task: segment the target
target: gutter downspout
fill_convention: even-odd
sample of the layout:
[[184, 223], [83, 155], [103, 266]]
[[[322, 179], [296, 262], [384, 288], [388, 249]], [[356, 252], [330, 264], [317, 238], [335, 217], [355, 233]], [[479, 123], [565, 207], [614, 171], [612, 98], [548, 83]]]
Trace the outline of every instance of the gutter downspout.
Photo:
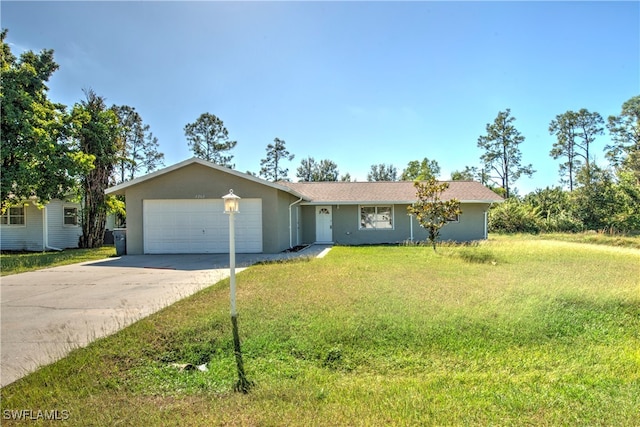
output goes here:
[[50, 246], [49, 247], [48, 240], [48, 212], [46, 204], [43, 208], [43, 250], [47, 250], [48, 249], [56, 251], [62, 251], [62, 249]]
[[290, 244], [290, 248], [293, 248], [293, 240], [292, 211], [292, 207], [297, 204], [301, 202], [304, 198], [300, 197], [299, 200], [295, 201], [289, 205], [289, 226]]
[[410, 220], [410, 241], [413, 242], [414, 240], [413, 222], [413, 215], [411, 214], [409, 214]]

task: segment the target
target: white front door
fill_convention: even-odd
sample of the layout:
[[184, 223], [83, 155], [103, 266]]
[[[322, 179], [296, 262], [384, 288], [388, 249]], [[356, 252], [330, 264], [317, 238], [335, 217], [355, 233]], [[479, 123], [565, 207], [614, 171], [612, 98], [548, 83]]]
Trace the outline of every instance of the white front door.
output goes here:
[[333, 241], [332, 232], [332, 206], [316, 206], [316, 242], [321, 243], [329, 243]]

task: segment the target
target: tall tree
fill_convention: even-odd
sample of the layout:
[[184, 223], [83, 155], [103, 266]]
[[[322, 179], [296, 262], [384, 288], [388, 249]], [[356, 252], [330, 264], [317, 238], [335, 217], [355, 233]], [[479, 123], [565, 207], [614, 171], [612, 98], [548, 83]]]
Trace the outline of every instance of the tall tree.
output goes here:
[[428, 230], [428, 239], [432, 245], [435, 252], [436, 244], [439, 237], [440, 229], [451, 219], [462, 213], [460, 209], [460, 202], [456, 199], [442, 200], [442, 194], [449, 186], [447, 182], [441, 183], [437, 182], [433, 177], [424, 182], [416, 181], [414, 185], [416, 189], [417, 201], [412, 205], [408, 207], [408, 212], [416, 217], [421, 226]]
[[144, 124], [142, 118], [134, 108], [129, 106], [114, 106], [113, 109], [118, 117], [120, 133], [120, 148], [119, 159], [117, 169], [118, 182], [122, 182], [133, 179], [138, 172], [148, 173], [153, 171], [164, 164], [164, 154], [158, 151], [158, 140], [153, 135], [150, 130], [150, 126]]
[[606, 155], [615, 167], [619, 169], [626, 169], [632, 172], [635, 177], [637, 184], [640, 185], [640, 95], [631, 98], [622, 104], [622, 110], [620, 114], [616, 116], [609, 116], [607, 124], [613, 143], [604, 147], [607, 151]]
[[281, 164], [285, 161], [291, 161], [295, 156], [286, 149], [285, 141], [275, 137], [273, 144], [268, 144], [266, 149], [267, 153], [267, 157], [261, 160], [261, 168], [260, 175], [267, 179], [275, 182], [277, 181], [288, 180], [287, 173], [288, 175], [288, 168], [284, 168]]
[[561, 157], [566, 157], [566, 161], [559, 166], [562, 183], [568, 183], [570, 191], [573, 191], [574, 186], [575, 176], [581, 165], [580, 161], [577, 157], [576, 147], [577, 115], [574, 111], [568, 111], [562, 114], [557, 115], [555, 119], [551, 121], [549, 128], [549, 132], [556, 135], [557, 140], [554, 144], [550, 152], [552, 158], [557, 159]]
[[591, 176], [591, 157], [590, 150], [591, 146], [595, 140], [595, 137], [603, 134], [604, 128], [604, 121], [600, 114], [596, 112], [590, 112], [586, 109], [582, 108], [576, 115], [577, 119], [576, 132], [576, 137], [578, 138], [577, 145], [580, 149], [579, 153], [584, 160], [585, 172], [588, 180]]
[[86, 99], [75, 105], [72, 114], [80, 125], [76, 130], [75, 137], [81, 151], [92, 156], [94, 160], [92, 169], [82, 177], [82, 193], [85, 205], [82, 211], [82, 235], [79, 246], [87, 248], [93, 248], [101, 246], [103, 242], [108, 208], [105, 190], [110, 184], [110, 180], [118, 162], [119, 154], [122, 150], [120, 144], [118, 118], [113, 110], [106, 107], [104, 98], [95, 94], [94, 90], [85, 90]]
[[529, 176], [533, 175], [534, 171], [531, 164], [525, 166], [521, 165], [521, 152], [519, 146], [525, 139], [514, 126], [515, 117], [511, 116], [510, 108], [503, 112], [499, 112], [494, 122], [486, 125], [487, 134], [478, 138], [477, 146], [485, 151], [480, 158], [486, 169], [495, 172], [497, 176], [491, 178], [499, 180], [499, 184], [504, 189], [507, 198], [512, 195], [511, 187], [516, 180], [523, 174]]
[[0, 70], [2, 77], [0, 96], [2, 106], [0, 138], [1, 166], [1, 204], [0, 209], [3, 213], [10, 204], [30, 199], [43, 204], [54, 198], [62, 198], [76, 191], [78, 174], [90, 167], [91, 159], [74, 148], [68, 137], [68, 132], [71, 122], [64, 106], [50, 101], [47, 96], [48, 88], [46, 84], [58, 67], [53, 58], [53, 50], [42, 50], [38, 55], [30, 51], [22, 53], [19, 59], [12, 54], [9, 45], [5, 41], [7, 30], [3, 30], [0, 34], [2, 49], [0, 60]]
[[436, 179], [439, 176], [441, 169], [436, 160], [430, 160], [425, 157], [422, 161], [414, 160], [409, 162], [407, 166], [403, 171], [400, 179], [404, 181], [424, 181], [432, 178]]
[[557, 136], [557, 140], [549, 154], [555, 159], [562, 157], [566, 157], [567, 161], [559, 166], [561, 174], [567, 176], [567, 180], [570, 190], [573, 191], [576, 176], [581, 166], [584, 165], [586, 176], [590, 176], [591, 160], [590, 148], [596, 136], [603, 134], [603, 118], [596, 112], [592, 113], [585, 109], [582, 109], [577, 112], [571, 110], [559, 115], [550, 123], [549, 132]]
[[367, 181], [397, 181], [397, 171], [396, 167], [390, 164], [377, 164], [371, 165], [370, 171], [367, 176]]
[[315, 172], [317, 168], [316, 162], [314, 158], [309, 156], [308, 158], [302, 159], [300, 165], [297, 169], [296, 174], [300, 181], [305, 182], [313, 182], [315, 177]]
[[224, 155], [237, 145], [237, 141], [229, 140], [228, 132], [222, 120], [210, 113], [203, 113], [195, 122], [185, 125], [184, 130], [188, 145], [196, 157], [212, 162], [225, 167], [233, 168], [234, 166], [231, 162], [233, 155]]

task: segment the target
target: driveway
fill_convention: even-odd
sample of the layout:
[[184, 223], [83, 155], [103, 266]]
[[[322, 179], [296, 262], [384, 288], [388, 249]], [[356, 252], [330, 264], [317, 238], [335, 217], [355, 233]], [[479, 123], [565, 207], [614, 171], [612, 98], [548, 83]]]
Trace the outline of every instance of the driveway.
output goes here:
[[[85, 346], [92, 341], [111, 334], [142, 318], [229, 276], [229, 260], [227, 254], [204, 254], [200, 255], [132, 255], [41, 270], [2, 277], [0, 281], [0, 318], [1, 322], [0, 351], [0, 386], [4, 387], [41, 366], [51, 363], [65, 356], [73, 349]], [[315, 245], [297, 253], [269, 255], [265, 254], [237, 254], [236, 259], [237, 272], [259, 261], [305, 256], [325, 255], [328, 247]]]

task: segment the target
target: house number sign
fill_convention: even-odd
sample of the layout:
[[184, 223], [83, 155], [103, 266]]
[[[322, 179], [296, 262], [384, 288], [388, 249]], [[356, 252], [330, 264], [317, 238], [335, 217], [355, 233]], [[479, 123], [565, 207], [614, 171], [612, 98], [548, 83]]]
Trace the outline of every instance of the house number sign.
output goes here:
[[205, 199], [205, 195], [203, 194], [196, 194], [195, 197], [195, 199]]

